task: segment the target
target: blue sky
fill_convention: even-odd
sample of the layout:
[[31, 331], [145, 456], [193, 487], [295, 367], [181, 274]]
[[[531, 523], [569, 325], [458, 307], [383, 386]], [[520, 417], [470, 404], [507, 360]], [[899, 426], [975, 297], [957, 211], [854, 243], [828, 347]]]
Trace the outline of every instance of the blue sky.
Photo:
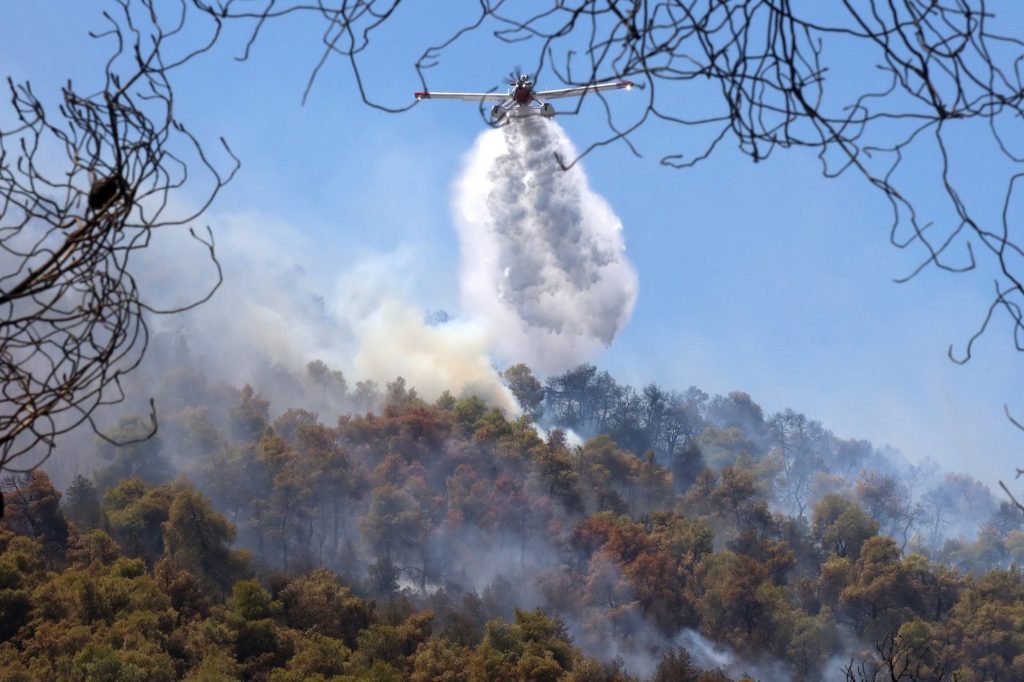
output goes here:
[[[906, 285], [892, 283], [917, 265], [919, 254], [897, 251], [888, 244], [888, 204], [858, 176], [823, 179], [813, 155], [781, 150], [765, 163], [753, 164], [726, 143], [714, 157], [689, 171], [670, 170], [657, 163], [677, 134], [672, 128], [649, 129], [635, 137], [642, 159], [620, 144], [601, 149], [583, 160], [592, 187], [607, 199], [623, 222], [628, 253], [639, 274], [640, 292], [631, 321], [597, 363], [623, 381], [684, 388], [694, 383], [709, 392], [748, 391], [769, 412], [791, 407], [821, 420], [841, 436], [861, 437], [898, 448], [912, 461], [930, 455], [948, 469], [968, 471], [991, 485], [1024, 463], [1023, 438], [1001, 415], [1004, 403], [1024, 414], [1020, 375], [1023, 359], [1014, 352], [1005, 327], [997, 325], [977, 346], [974, 360], [960, 368], [945, 358], [948, 344], [962, 346], [987, 308], [992, 281], [985, 271], [957, 277], [930, 271]], [[404, 275], [420, 307], [458, 311], [458, 243], [450, 214], [451, 185], [483, 124], [473, 104], [428, 101], [399, 116], [363, 107], [344, 63], [329, 60], [304, 108], [299, 101], [318, 52], [303, 24], [270, 27], [247, 63], [232, 61], [242, 43], [235, 37], [176, 76], [180, 117], [205, 141], [224, 135], [245, 165], [209, 215], [215, 232], [218, 216], [255, 212], [285, 226], [281, 248], [303, 244], [309, 270], [330, 278], [372, 255], [400, 251], [414, 254]], [[72, 77], [86, 83], [104, 52], [84, 37], [102, 3], [70, 3], [46, 0], [5, 3], [7, 18], [0, 27], [0, 62], [14, 78], [31, 78], [40, 93]], [[365, 60], [367, 82], [379, 100], [396, 105], [407, 103], [419, 85], [411, 64], [422, 47], [444, 36], [455, 3], [419, 2], [406, 9]], [[482, 34], [453, 49], [431, 76], [431, 88], [457, 90], [490, 89], [531, 56]], [[580, 148], [605, 133], [603, 111], [592, 105], [560, 122]], [[966, 171], [982, 191], [990, 160], [983, 146], [967, 155]], [[629, 114], [635, 93], [616, 93], [608, 102]], [[679, 98], [699, 95], [680, 89]]]

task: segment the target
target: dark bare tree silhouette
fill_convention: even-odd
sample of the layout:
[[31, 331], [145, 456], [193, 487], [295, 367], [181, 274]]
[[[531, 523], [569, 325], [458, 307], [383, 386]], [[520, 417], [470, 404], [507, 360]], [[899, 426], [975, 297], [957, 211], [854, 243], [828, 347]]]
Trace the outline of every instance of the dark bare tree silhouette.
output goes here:
[[[26, 471], [40, 464], [52, 451], [56, 437], [86, 423], [103, 438], [93, 419], [98, 408], [124, 400], [119, 379], [139, 364], [148, 343], [145, 315], [182, 311], [206, 301], [219, 284], [221, 275], [211, 232], [189, 231], [210, 260], [211, 283], [207, 295], [174, 310], [160, 310], [145, 302], [132, 271], [136, 253], [148, 247], [155, 231], [186, 226], [202, 214], [239, 165], [225, 143], [227, 170], [219, 169], [175, 115], [170, 73], [211, 47], [219, 34], [220, 22], [213, 21], [211, 34], [198, 46], [184, 50], [168, 46], [184, 32], [187, 16], [197, 16], [186, 0], [177, 4], [153, 0], [116, 0], [113, 11], [103, 13], [107, 29], [92, 36], [113, 46], [99, 90], [85, 95], [69, 82], [62, 90], [59, 105], [51, 107], [27, 84], [8, 79], [11, 110], [7, 129], [0, 125], [0, 455], [0, 471]], [[202, 185], [203, 199], [184, 211], [183, 188], [194, 198], [193, 185]], [[156, 430], [156, 414], [151, 401], [152, 429]]]
[[847, 682], [914, 682], [926, 680], [937, 682], [955, 682], [961, 678], [957, 673], [949, 670], [950, 664], [945, 659], [937, 659], [927, 643], [908, 643], [899, 633], [894, 631], [876, 643], [876, 655], [856, 663], [852, 660], [840, 670]]

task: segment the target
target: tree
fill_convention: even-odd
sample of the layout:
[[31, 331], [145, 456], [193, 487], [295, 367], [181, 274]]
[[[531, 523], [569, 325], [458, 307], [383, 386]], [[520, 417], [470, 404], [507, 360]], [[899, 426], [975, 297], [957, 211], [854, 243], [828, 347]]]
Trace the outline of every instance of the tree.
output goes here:
[[622, 419], [622, 407], [623, 399], [622, 390], [607, 372], [599, 372], [594, 365], [584, 364], [557, 376], [549, 377], [545, 383], [545, 410], [551, 413], [559, 426], [577, 429], [590, 427], [602, 432], [608, 431], [613, 419], [613, 413], [618, 410], [620, 423]]
[[763, 489], [753, 468], [744, 465], [750, 462], [740, 462], [736, 467], [728, 466], [722, 469], [719, 483], [709, 490], [707, 495], [702, 495], [703, 491], [698, 485], [691, 488], [684, 501], [716, 518], [734, 534], [738, 534], [745, 530], [764, 530], [770, 523], [771, 517], [763, 497]]
[[177, 570], [185, 571], [210, 582], [218, 591], [226, 592], [246, 570], [247, 553], [232, 550], [231, 545], [235, 536], [235, 527], [222, 516], [214, 511], [208, 500], [195, 490], [183, 489], [175, 495], [169, 509], [168, 518], [162, 525], [164, 544], [163, 559]]
[[343, 398], [347, 391], [347, 383], [343, 373], [339, 370], [331, 370], [322, 360], [312, 360], [307, 365], [307, 374], [312, 382], [321, 389], [321, 399], [326, 400], [329, 392], [338, 399]]
[[497, 620], [488, 622], [483, 641], [476, 651], [470, 666], [470, 680], [513, 680], [536, 681], [557, 680], [572, 668], [579, 655], [569, 643], [564, 624], [556, 618], [550, 618], [539, 609], [532, 611], [515, 609], [513, 624], [507, 624]]
[[920, 578], [928, 572], [922, 564], [920, 558], [900, 559], [900, 552], [893, 539], [885, 536], [874, 536], [865, 541], [859, 555], [853, 564], [848, 583], [840, 595], [840, 605], [853, 622], [856, 630], [862, 634], [866, 633], [870, 641], [876, 641], [881, 639], [915, 614], [931, 614], [932, 605], [925, 593], [927, 585]]
[[912, 531], [925, 514], [925, 505], [914, 502], [913, 497], [907, 487], [891, 477], [875, 472], [864, 471], [858, 479], [854, 492], [855, 496], [867, 513], [879, 523], [882, 531], [900, 540], [901, 549], [905, 548], [912, 535]]
[[[211, 260], [214, 279], [208, 292], [189, 304], [163, 310], [142, 299], [132, 266], [155, 234], [198, 219], [237, 168], [237, 161], [225, 171], [220, 170], [175, 114], [171, 73], [209, 47], [202, 43], [189, 45], [175, 37], [189, 2], [181, 0], [177, 13], [147, 0], [120, 0], [115, 10], [104, 14], [108, 29], [93, 35], [111, 47], [98, 83], [79, 90], [68, 82], [56, 112], [29, 85], [9, 79], [12, 127], [0, 131], [0, 248], [5, 256], [0, 273], [0, 373], [3, 395], [0, 410], [0, 470], [10, 470], [15, 460], [34, 452], [36, 465], [52, 452], [57, 437], [85, 424], [100, 434], [94, 418], [99, 407], [124, 400], [119, 381], [139, 364], [149, 342], [145, 315], [187, 310], [207, 300], [220, 283], [220, 267], [215, 256], [212, 232], [204, 238], [189, 230]], [[205, 197], [196, 201], [191, 178], [207, 175]], [[188, 204], [198, 207], [192, 213], [171, 208]], [[151, 406], [150, 436], [157, 427]], [[218, 33], [220, 21], [205, 14]], [[186, 193], [194, 198], [190, 203], [176, 199]], [[193, 22], [205, 15], [187, 12]]]
[[532, 371], [526, 364], [518, 363], [507, 368], [501, 374], [524, 411], [535, 420], [540, 418], [543, 413], [543, 405], [545, 393], [542, 385], [533, 375]]
[[470, 654], [467, 648], [449, 640], [438, 638], [431, 638], [418, 648], [413, 663], [413, 671], [409, 679], [413, 682], [469, 682], [469, 673], [466, 667], [466, 662], [469, 658]]
[[304, 631], [316, 631], [341, 641], [350, 648], [356, 648], [358, 633], [373, 622], [374, 605], [354, 596], [350, 588], [342, 584], [336, 576], [324, 569], [318, 569], [291, 580], [279, 594], [289, 626]]
[[311, 632], [302, 637], [297, 638], [295, 652], [285, 665], [283, 670], [279, 668], [274, 670], [269, 678], [271, 682], [301, 682], [308, 680], [339, 678], [345, 671], [351, 651], [338, 640], [317, 632]]
[[61, 495], [53, 486], [47, 474], [39, 469], [29, 473], [20, 475], [12, 474], [5, 476], [0, 482], [0, 490], [7, 495], [7, 511], [4, 519], [0, 521], [0, 529], [6, 528], [20, 534], [37, 539], [41, 544], [47, 557], [52, 561], [62, 559], [68, 543], [68, 525], [60, 508]]
[[877, 534], [879, 527], [878, 522], [866, 515], [856, 503], [835, 494], [826, 494], [814, 507], [812, 518], [812, 534], [822, 548], [838, 556], [856, 559], [864, 542]]
[[112, 536], [129, 556], [140, 557], [152, 566], [164, 552], [163, 523], [168, 519], [172, 503], [180, 484], [172, 483], [154, 487], [136, 477], [122, 481], [107, 491], [104, 497], [104, 511]]
[[541, 447], [531, 450], [531, 462], [536, 480], [543, 493], [557, 501], [569, 512], [582, 512], [583, 504], [579, 487], [579, 473], [575, 466], [575, 460], [565, 444], [564, 433], [556, 428], [549, 435], [547, 442]]
[[357, 646], [353, 659], [353, 667], [373, 673], [374, 669], [381, 665], [404, 674], [401, 679], [408, 679], [409, 670], [412, 666], [415, 653], [431, 635], [432, 612], [427, 611], [418, 613], [412, 613], [395, 623], [376, 622], [360, 632], [357, 639]]
[[75, 524], [80, 532], [85, 532], [101, 525], [102, 519], [99, 494], [94, 484], [89, 479], [77, 474], [64, 496], [64, 509], [66, 517]]
[[660, 436], [656, 444], [658, 453], [668, 461], [677, 483], [677, 488], [685, 490], [703, 467], [703, 458], [695, 441], [704, 426], [702, 410], [709, 396], [692, 386], [685, 394], [671, 393], [669, 407], [662, 416]]
[[238, 402], [230, 408], [231, 425], [234, 436], [244, 442], [258, 441], [269, 425], [269, 402], [255, 392], [251, 385], [246, 384], [240, 393]]
[[698, 602], [703, 628], [715, 638], [737, 644], [745, 640], [751, 640], [762, 645], [766, 643], [771, 635], [774, 613], [776, 607], [775, 592], [767, 584], [767, 571], [760, 563], [748, 557], [729, 551], [724, 551], [705, 557], [698, 570], [701, 577], [702, 593]]
[[674, 647], [663, 655], [650, 682], [698, 682], [699, 668], [693, 663], [691, 655], [686, 649]]
[[909, 622], [887, 634], [875, 643], [876, 656], [857, 664], [852, 660], [842, 670], [848, 682], [874, 682], [880, 679], [911, 682], [930, 680], [941, 682], [960, 679], [959, 675], [949, 670], [948, 661], [938, 660], [930, 645], [930, 630], [927, 624], [918, 620]]
[[32, 591], [39, 585], [45, 563], [41, 544], [35, 540], [0, 529], [7, 537], [0, 536], [0, 542], [3, 546], [0, 556], [0, 643], [4, 642], [16, 635], [20, 628], [28, 622], [33, 606]]
[[736, 426], [724, 427], [709, 424], [700, 432], [695, 451], [700, 453], [701, 458], [713, 469], [721, 469], [728, 466], [735, 466], [741, 459], [748, 462], [761, 457], [761, 447], [749, 437], [749, 433]]
[[973, 680], [992, 679], [1016, 679], [1024, 672], [1024, 634], [1017, 625], [1024, 617], [1024, 573], [1017, 569], [1010, 571], [993, 571], [965, 589], [950, 613], [947, 627], [935, 633], [934, 644], [945, 645], [940, 655], [956, 664], [954, 672], [959, 679]]
[[803, 517], [807, 506], [814, 474], [822, 468], [823, 462], [816, 452], [817, 441], [822, 440], [823, 430], [819, 422], [808, 421], [804, 415], [788, 409], [771, 417], [768, 423], [771, 437], [779, 452], [782, 466], [780, 474], [786, 495], [789, 508], [796, 512], [798, 516]]
[[108, 565], [114, 562], [121, 554], [121, 549], [107, 533], [97, 528], [84, 533], [78, 533], [70, 544], [66, 557], [69, 563], [74, 566], [86, 567], [96, 563], [102, 565]]

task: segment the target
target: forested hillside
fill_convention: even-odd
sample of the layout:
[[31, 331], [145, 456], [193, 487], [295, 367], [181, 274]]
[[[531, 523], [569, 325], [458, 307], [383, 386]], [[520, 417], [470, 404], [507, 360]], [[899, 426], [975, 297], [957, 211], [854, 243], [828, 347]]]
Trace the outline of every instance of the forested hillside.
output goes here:
[[[590, 365], [539, 382], [524, 364], [503, 374], [524, 410], [518, 418], [490, 408], [477, 397], [445, 395], [429, 404], [401, 379], [380, 388], [366, 381], [349, 388], [343, 375], [316, 361], [301, 376], [268, 367], [255, 388], [209, 384], [196, 364], [181, 362], [156, 382], [164, 412], [158, 436], [127, 447], [79, 442], [98, 465], [59, 493], [43, 470], [3, 480], [7, 509], [0, 532], [0, 679], [539, 680], [779, 680], [793, 679], [1024, 680], [1024, 516], [966, 475], [906, 464], [898, 454], [836, 436], [819, 423], [791, 410], [767, 416], [749, 395], [627, 387]], [[126, 415], [113, 435], [125, 437], [146, 431], [143, 421]]]

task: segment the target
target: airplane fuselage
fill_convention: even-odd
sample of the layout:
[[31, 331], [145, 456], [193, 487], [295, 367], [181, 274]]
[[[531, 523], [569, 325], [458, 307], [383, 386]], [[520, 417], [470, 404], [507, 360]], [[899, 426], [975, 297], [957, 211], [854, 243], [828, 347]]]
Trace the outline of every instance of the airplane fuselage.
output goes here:
[[521, 85], [516, 87], [511, 94], [512, 99], [519, 105], [525, 105], [530, 103], [533, 98], [533, 91], [532, 87]]

